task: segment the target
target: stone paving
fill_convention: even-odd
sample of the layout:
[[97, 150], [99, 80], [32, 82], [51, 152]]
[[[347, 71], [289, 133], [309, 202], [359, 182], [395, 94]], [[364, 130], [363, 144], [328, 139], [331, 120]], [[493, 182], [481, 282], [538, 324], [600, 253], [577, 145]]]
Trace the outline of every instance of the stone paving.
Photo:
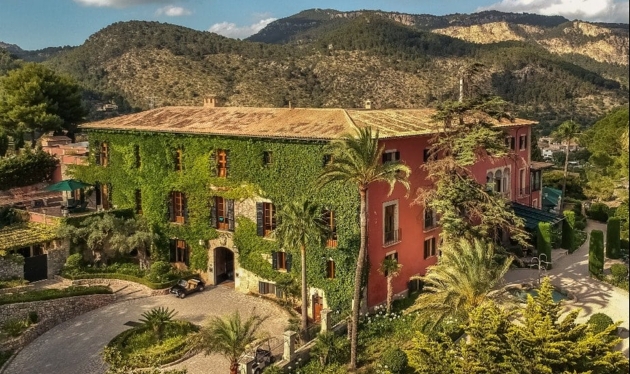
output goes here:
[[[262, 330], [280, 339], [289, 318], [288, 314], [278, 306], [261, 298], [242, 294], [229, 287], [218, 286], [189, 296], [184, 299], [179, 299], [171, 295], [143, 298], [115, 303], [87, 313], [58, 325], [38, 338], [20, 352], [10, 364], [4, 373], [9, 374], [32, 374], [36, 373], [57, 374], [100, 374], [106, 372], [106, 367], [101, 358], [103, 347], [115, 336], [129, 327], [123, 324], [129, 321], [137, 321], [143, 312], [155, 307], [167, 307], [177, 310], [177, 318], [201, 324], [209, 317], [226, 315], [238, 310], [244, 318], [254, 314], [270, 316], [262, 326]], [[220, 356], [215, 355], [207, 356], [200, 354], [180, 363], [176, 367], [188, 367], [188, 374], [222, 374], [229, 371], [228, 363]]]
[[[582, 310], [576, 322], [586, 322], [591, 315], [597, 313], [604, 313], [608, 315], [615, 321], [622, 321], [621, 327], [624, 329], [621, 335], [623, 340], [619, 348], [629, 357], [629, 341], [628, 337], [629, 319], [629, 297], [627, 292], [609, 284], [590, 277], [588, 269], [588, 252], [589, 240], [573, 253], [562, 257], [553, 263], [553, 267], [547, 274], [551, 279], [553, 284], [566, 290], [576, 296], [577, 300], [571, 307], [578, 307]], [[527, 282], [533, 283], [538, 281], [538, 270], [522, 269], [516, 269], [508, 272], [505, 277], [505, 283]], [[606, 231], [606, 224], [588, 220], [586, 230], [589, 234], [593, 230], [599, 230]]]

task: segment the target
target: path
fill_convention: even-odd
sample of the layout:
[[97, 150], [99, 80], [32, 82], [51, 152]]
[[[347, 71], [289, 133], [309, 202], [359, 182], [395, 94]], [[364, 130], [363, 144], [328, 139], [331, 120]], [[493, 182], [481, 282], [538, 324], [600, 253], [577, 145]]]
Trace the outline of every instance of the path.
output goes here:
[[[184, 299], [179, 299], [172, 295], [143, 298], [112, 304], [87, 313], [60, 324], [39, 337], [20, 352], [5, 371], [6, 374], [31, 374], [35, 373], [58, 374], [102, 374], [107, 369], [101, 359], [102, 348], [116, 335], [129, 328], [125, 323], [131, 321], [138, 321], [142, 313], [155, 307], [167, 307], [177, 310], [177, 318], [200, 324], [208, 317], [225, 315], [238, 310], [243, 317], [249, 317], [254, 312], [259, 315], [270, 315], [261, 329], [281, 338], [288, 318], [286, 312], [276, 305], [263, 299], [241, 294], [230, 288], [219, 286], [200, 293], [190, 295]], [[188, 374], [222, 374], [229, 371], [229, 365], [222, 357], [213, 355], [205, 357], [201, 354], [188, 359], [176, 367], [188, 367]]]
[[[553, 284], [567, 290], [577, 297], [577, 301], [573, 306], [583, 309], [576, 321], [585, 323], [591, 315], [597, 313], [604, 313], [608, 315], [615, 321], [622, 321], [622, 327], [626, 329], [620, 348], [628, 358], [629, 352], [629, 341], [627, 332], [629, 327], [629, 298], [628, 293], [607, 283], [589, 277], [588, 262], [588, 253], [589, 239], [583, 245], [572, 254], [561, 257], [558, 261], [553, 264], [553, 269], [548, 272]], [[508, 272], [505, 277], [506, 283], [527, 282], [535, 282], [538, 278], [538, 270], [516, 269]], [[589, 234], [593, 230], [599, 230], [606, 231], [606, 224], [588, 220], [586, 230]]]

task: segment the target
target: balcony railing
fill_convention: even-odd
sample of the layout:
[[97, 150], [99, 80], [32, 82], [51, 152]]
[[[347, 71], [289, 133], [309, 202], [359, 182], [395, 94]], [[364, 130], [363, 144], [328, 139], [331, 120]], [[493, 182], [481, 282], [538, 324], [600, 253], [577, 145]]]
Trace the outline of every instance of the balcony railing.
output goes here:
[[389, 245], [394, 244], [401, 241], [402, 239], [402, 230], [403, 229], [399, 228], [391, 231], [386, 231], [384, 237], [384, 245]]

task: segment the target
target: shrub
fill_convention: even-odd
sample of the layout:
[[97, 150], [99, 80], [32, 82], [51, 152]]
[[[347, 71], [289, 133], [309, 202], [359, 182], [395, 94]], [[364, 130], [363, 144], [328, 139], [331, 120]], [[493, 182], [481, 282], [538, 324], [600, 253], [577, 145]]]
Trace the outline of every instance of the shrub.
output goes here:
[[149, 311], [142, 313], [142, 317], [140, 320], [146, 328], [153, 330], [154, 336], [158, 342], [162, 341], [164, 329], [168, 324], [172, 323], [174, 317], [177, 313], [176, 311], [163, 307], [157, 307], [159, 308], [154, 308]]
[[576, 201], [573, 206], [572, 212], [573, 211], [576, 217], [581, 217], [582, 215], [582, 202], [580, 201]]
[[6, 334], [11, 337], [17, 337], [21, 335], [26, 329], [29, 325], [27, 320], [17, 319], [8, 319], [2, 326], [2, 331]]
[[53, 173], [59, 162], [57, 158], [45, 152], [40, 149], [34, 152], [29, 150], [21, 153], [14, 157], [0, 158], [0, 189], [7, 189], [26, 186], [42, 182], [51, 180]]
[[604, 256], [604, 244], [603, 233], [600, 229], [591, 231], [589, 246], [589, 273], [593, 276], [600, 278], [603, 274]]
[[616, 281], [625, 281], [628, 275], [628, 268], [626, 265], [622, 264], [613, 264], [610, 269], [613, 277]]
[[564, 214], [565, 219], [562, 223], [562, 248], [567, 249], [571, 254], [575, 249], [575, 232], [574, 234], [575, 227], [575, 223], [576, 219], [574, 211], [565, 211]]
[[590, 206], [590, 207], [587, 212], [587, 216], [592, 219], [595, 220], [602, 222], [606, 222], [608, 219], [609, 214], [609, 210], [608, 206], [602, 203], [595, 203]]
[[27, 320], [28, 320], [30, 324], [34, 324], [38, 322], [39, 321], [39, 317], [37, 312], [35, 311], [30, 311], [28, 314]]
[[551, 224], [546, 222], [540, 222], [538, 226], [537, 241], [537, 250], [539, 255], [544, 253], [546, 256], [546, 261], [551, 262], [552, 239], [552, 235]]
[[610, 326], [614, 324], [614, 322], [611, 317], [603, 313], [597, 313], [592, 315], [586, 324], [590, 325], [592, 331], [596, 334], [600, 333], [605, 330]]
[[74, 272], [78, 271], [81, 267], [83, 263], [82, 255], [80, 253], [76, 253], [71, 255], [66, 259], [66, 261], [64, 267], [64, 271]]
[[579, 215], [581, 216], [577, 216], [576, 219], [574, 228], [578, 230], [584, 230], [586, 227], [586, 217]]
[[617, 259], [621, 257], [620, 229], [620, 219], [616, 217], [612, 217], [608, 219], [606, 234], [606, 257], [612, 259]]
[[23, 279], [19, 278], [12, 278], [14, 279], [2, 280], [0, 282], [0, 289], [18, 287], [29, 283], [29, 282]]
[[145, 273], [138, 265], [131, 263], [124, 263], [117, 266], [116, 273], [134, 276], [138, 277], [142, 277], [146, 274]]
[[169, 279], [167, 275], [172, 269], [172, 265], [168, 262], [162, 261], [157, 261], [151, 264], [149, 272], [147, 276], [148, 279], [155, 282], [163, 282]]
[[388, 371], [394, 374], [398, 374], [402, 372], [407, 369], [408, 363], [408, 359], [406, 353], [399, 348], [395, 347], [396, 348], [389, 348], [384, 352], [380, 362], [382, 367], [386, 367]]
[[311, 352], [311, 357], [316, 357], [322, 365], [326, 365], [336, 363], [343, 363], [347, 361], [349, 357], [349, 347], [347, 339], [337, 336], [334, 332], [328, 332], [319, 334]]
[[91, 286], [87, 287], [79, 286], [72, 286], [64, 289], [46, 289], [36, 290], [19, 293], [3, 295], [0, 299], [0, 305], [10, 304], [15, 303], [48, 300], [66, 297], [99, 294], [111, 294], [112, 290], [108, 287], [104, 286]]

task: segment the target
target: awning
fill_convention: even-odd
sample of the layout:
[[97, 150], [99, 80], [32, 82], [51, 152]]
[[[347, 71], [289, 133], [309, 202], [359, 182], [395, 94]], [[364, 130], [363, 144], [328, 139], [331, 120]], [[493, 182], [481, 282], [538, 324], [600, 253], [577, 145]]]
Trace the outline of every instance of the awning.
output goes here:
[[546, 222], [550, 223], [554, 225], [558, 223], [564, 219], [564, 216], [559, 216], [553, 213], [544, 211], [536, 208], [531, 207], [521, 204], [513, 202], [512, 207], [516, 215], [521, 218], [525, 221], [525, 228], [528, 230], [535, 230], [540, 222]]
[[543, 187], [542, 192], [543, 196], [543, 200], [542, 202], [544, 207], [553, 208], [557, 207], [561, 197], [563, 191], [549, 187]]
[[530, 164], [530, 169], [533, 170], [542, 170], [551, 168], [555, 166], [555, 164], [554, 163], [546, 162], [532, 161]]

